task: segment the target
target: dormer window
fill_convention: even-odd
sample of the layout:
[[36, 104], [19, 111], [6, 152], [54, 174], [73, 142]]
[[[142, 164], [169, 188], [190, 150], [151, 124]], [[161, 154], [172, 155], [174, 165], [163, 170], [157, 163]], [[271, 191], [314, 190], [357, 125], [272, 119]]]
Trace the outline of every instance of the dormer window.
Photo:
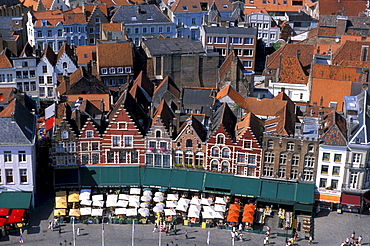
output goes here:
[[148, 16], [147, 20], [153, 20], [152, 16]]
[[110, 68], [109, 71], [110, 74], [115, 74], [116, 73], [116, 69], [114, 68]]
[[197, 9], [199, 7], [197, 5], [193, 5], [192, 7], [193, 9]]
[[137, 17], [136, 16], [132, 16], [131, 19], [132, 21], [136, 21], [137, 19]]
[[92, 130], [88, 130], [87, 132], [86, 130], [86, 138], [92, 138], [93, 136], [93, 131]]
[[131, 71], [131, 67], [125, 67], [125, 73], [131, 73], [132, 69]]
[[42, 22], [42, 26], [45, 27], [47, 26], [47, 20], [43, 19]]
[[67, 62], [64, 62], [62, 63], [63, 69], [67, 69], [68, 67]]
[[63, 132], [62, 130], [61, 137], [63, 139], [68, 139], [68, 131], [64, 130]]
[[182, 7], [184, 11], [188, 11], [188, 7], [186, 6], [182, 6]]
[[123, 73], [124, 71], [123, 67], [118, 67], [117, 70], [118, 73]]
[[222, 8], [228, 8], [228, 5], [226, 4], [221, 5], [224, 7]]
[[224, 136], [220, 134], [221, 135], [217, 135], [217, 141], [216, 139], [217, 143], [218, 144], [224, 144], [225, 140]]
[[101, 19], [100, 21], [100, 17], [96, 17], [95, 20], [96, 23], [100, 23]]
[[108, 69], [106, 68], [102, 68], [102, 74], [107, 74], [108, 73]]

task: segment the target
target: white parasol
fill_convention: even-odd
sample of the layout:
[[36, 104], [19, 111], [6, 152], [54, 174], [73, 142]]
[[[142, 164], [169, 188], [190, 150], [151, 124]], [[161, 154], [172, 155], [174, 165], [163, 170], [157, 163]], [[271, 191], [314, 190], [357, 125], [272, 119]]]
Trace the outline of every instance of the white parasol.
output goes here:
[[190, 199], [182, 198], [180, 198], [178, 202], [178, 204], [182, 204], [189, 205], [190, 201]]
[[220, 219], [224, 219], [224, 215], [223, 212], [214, 212], [213, 214], [214, 218]]
[[126, 214], [126, 208], [116, 208], [115, 210], [115, 214], [118, 215], [122, 215]]
[[166, 216], [172, 216], [176, 215], [176, 213], [175, 209], [164, 209], [165, 215]]
[[199, 218], [200, 211], [200, 207], [195, 205], [191, 205], [189, 209], [188, 216], [188, 217], [195, 218]]
[[92, 198], [93, 201], [97, 200], [102, 201], [103, 201], [103, 194], [99, 194], [97, 195], [93, 195]]
[[224, 198], [220, 197], [216, 197], [215, 203], [217, 204], [221, 204], [226, 205], [226, 200]]
[[154, 202], [160, 202], [164, 200], [164, 197], [162, 196], [155, 196], [153, 199]]
[[81, 189], [79, 199], [82, 200], [89, 200], [90, 198], [91, 193], [91, 189]]
[[106, 207], [116, 207], [117, 205], [117, 200], [113, 201], [115, 200], [107, 200], [106, 203]]
[[129, 200], [129, 195], [127, 194], [119, 194], [119, 199], [122, 200]]
[[135, 208], [131, 209], [126, 209], [126, 216], [137, 216], [137, 209]]
[[226, 207], [227, 206], [223, 205], [216, 204], [214, 207], [215, 211], [220, 212], [225, 212], [226, 211]]
[[158, 203], [157, 202], [156, 207], [160, 207], [164, 208], [165, 206], [165, 204], [163, 203]]
[[118, 195], [114, 194], [111, 194], [107, 195], [107, 201], [113, 200], [111, 201], [117, 201], [118, 197]]
[[97, 200], [93, 200], [92, 206], [103, 207], [104, 205], [104, 201]]
[[188, 205], [186, 204], [181, 204], [179, 203], [176, 208], [176, 210], [186, 212], [188, 208]]
[[178, 201], [166, 201], [166, 207], [169, 208], [176, 207], [178, 203], [176, 202]]
[[132, 207], [139, 207], [140, 206], [140, 202], [134, 201], [129, 201], [129, 206]]
[[163, 193], [161, 192], [155, 192], [155, 196], [157, 197], [158, 196], [162, 196], [163, 198]]
[[93, 216], [102, 216], [103, 212], [103, 209], [92, 209], [91, 214]]
[[124, 200], [118, 200], [117, 205], [117, 207], [125, 207], [123, 208], [127, 207], [128, 203], [128, 201]]
[[202, 212], [202, 218], [205, 219], [213, 219], [214, 217], [214, 215], [212, 213], [208, 212]]
[[91, 207], [83, 207], [85, 208], [80, 208], [80, 210], [81, 216], [86, 215], [91, 215], [92, 211]]
[[148, 190], [144, 190], [143, 195], [146, 196], [152, 196], [152, 191]]
[[159, 213], [163, 212], [164, 208], [162, 207], [155, 206], [153, 209], [153, 210], [155, 213]]
[[149, 207], [150, 204], [148, 203], [143, 202], [145, 203], [140, 203], [140, 207], [142, 208], [146, 208]]
[[177, 201], [178, 199], [178, 194], [167, 194], [167, 200]]
[[140, 215], [144, 217], [148, 217], [149, 215], [149, 209], [147, 208], [140, 208], [138, 211]]
[[145, 195], [141, 197], [141, 201], [145, 201], [150, 202], [152, 200], [151, 196]]
[[195, 205], [200, 205], [200, 199], [195, 197], [193, 197], [190, 202], [190, 204]]
[[81, 205], [90, 206], [91, 206], [92, 202], [92, 200], [86, 200], [88, 199], [84, 200], [81, 200], [80, 203]]
[[213, 206], [203, 206], [203, 211], [205, 212], [214, 213], [215, 211]]
[[130, 194], [140, 195], [141, 193], [141, 189], [139, 188], [131, 188], [130, 190]]
[[210, 206], [212, 203], [212, 199], [210, 199], [202, 198], [200, 203], [203, 205], [205, 205]]

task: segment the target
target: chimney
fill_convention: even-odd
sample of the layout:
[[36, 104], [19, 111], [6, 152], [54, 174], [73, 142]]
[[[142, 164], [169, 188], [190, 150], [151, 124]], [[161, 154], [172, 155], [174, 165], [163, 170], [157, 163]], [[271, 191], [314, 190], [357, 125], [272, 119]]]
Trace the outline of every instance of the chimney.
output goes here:
[[104, 107], [105, 109], [104, 105], [105, 107], [104, 100], [105, 99], [101, 99], [100, 106], [100, 111], [103, 112], [104, 112]]
[[137, 13], [140, 14], [141, 14], [141, 6], [139, 5], [137, 5]]
[[323, 97], [321, 97], [320, 100], [320, 108], [322, 108], [323, 104]]
[[77, 108], [76, 111], [76, 121], [78, 129], [81, 129], [82, 127], [82, 125], [81, 122], [82, 124], [81, 119], [81, 113], [79, 108]]
[[11, 122], [15, 122], [15, 118], [14, 113], [13, 111], [11, 114]]
[[69, 76], [63, 75], [63, 79], [62, 79], [65, 84], [66, 92], [67, 94], [70, 90], [70, 80]]
[[87, 64], [87, 72], [88, 70], [89, 75], [92, 75], [92, 60], [90, 60]]

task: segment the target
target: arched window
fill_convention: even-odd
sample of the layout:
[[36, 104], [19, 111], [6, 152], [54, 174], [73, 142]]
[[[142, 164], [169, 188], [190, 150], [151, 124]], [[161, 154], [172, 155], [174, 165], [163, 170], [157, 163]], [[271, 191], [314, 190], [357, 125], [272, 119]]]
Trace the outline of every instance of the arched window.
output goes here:
[[314, 151], [314, 145], [313, 144], [309, 144], [307, 149], [309, 153], [313, 153]]
[[193, 163], [193, 153], [191, 151], [187, 151], [186, 153], [185, 151], [185, 164], [192, 165]]
[[161, 132], [162, 131], [158, 130], [155, 132], [156, 138], [161, 138]]
[[199, 166], [203, 166], [203, 162], [204, 154], [201, 152], [197, 152], [195, 155], [195, 165]]
[[227, 148], [223, 148], [222, 151], [222, 157], [225, 158], [230, 158], [230, 150]]
[[295, 144], [292, 142], [288, 142], [287, 145], [287, 151], [294, 151]]
[[273, 149], [274, 145], [274, 141], [272, 140], [268, 140], [267, 144], [267, 148], [269, 149]]
[[219, 157], [219, 148], [217, 147], [212, 147], [211, 152], [211, 156], [214, 157]]
[[68, 139], [68, 131], [64, 130], [63, 132], [62, 130], [61, 138], [66, 139]]
[[182, 151], [178, 150], [175, 152], [175, 158], [174, 163], [177, 164], [182, 164], [183, 162], [183, 155]]
[[224, 172], [229, 172], [229, 162], [225, 161], [223, 161], [221, 165], [221, 171]]
[[212, 160], [211, 163], [211, 170], [214, 171], [218, 171], [218, 161], [216, 160]]
[[217, 144], [224, 144], [225, 140], [225, 139], [224, 135], [220, 134], [218, 135], [217, 136]]
[[186, 142], [186, 147], [192, 147], [192, 140], [191, 139], [187, 139]]

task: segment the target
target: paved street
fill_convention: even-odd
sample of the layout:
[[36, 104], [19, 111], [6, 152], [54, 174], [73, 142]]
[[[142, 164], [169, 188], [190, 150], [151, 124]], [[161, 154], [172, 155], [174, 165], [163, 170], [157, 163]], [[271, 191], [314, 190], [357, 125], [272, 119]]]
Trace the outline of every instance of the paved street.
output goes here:
[[[369, 245], [370, 235], [366, 232], [370, 223], [370, 217], [366, 215], [350, 214], [351, 213], [338, 214], [334, 212], [327, 214], [323, 211], [315, 220], [315, 245], [338, 246], [346, 237], [350, 236], [352, 230], [356, 230], [356, 236], [362, 235], [364, 239], [363, 245]], [[192, 245], [206, 245], [207, 235], [208, 229], [211, 235], [210, 244], [219, 246], [232, 245], [230, 238], [230, 231], [224, 230], [219, 230], [215, 228], [205, 229], [194, 227], [190, 227], [178, 226], [178, 235], [168, 235], [162, 234], [162, 246], [171, 245], [173, 241], [173, 246]], [[47, 230], [47, 225], [48, 219], [41, 220], [40, 227], [34, 224], [29, 230], [24, 233], [24, 245], [35, 246], [48, 246], [64, 244], [65, 239], [67, 246], [72, 241], [72, 224], [62, 224], [62, 235], [57, 230], [53, 231]], [[127, 225], [105, 224], [105, 246], [126, 245], [131, 245], [131, 239], [132, 225]], [[76, 228], [80, 226], [81, 234], [76, 241], [76, 246], [101, 245], [101, 225], [93, 225], [76, 224]], [[145, 246], [158, 245], [158, 233], [152, 233], [153, 225], [140, 225], [135, 226], [135, 238], [134, 245], [141, 246]], [[244, 233], [248, 241], [240, 242], [235, 242], [235, 246], [244, 245], [263, 245], [263, 235], [252, 233]], [[0, 238], [0, 245], [19, 245], [19, 236], [15, 235]], [[276, 237], [272, 230], [271, 245], [285, 245], [285, 237]], [[296, 245], [308, 245], [307, 241], [300, 239]], [[189, 234], [189, 239], [185, 240], [185, 229]]]

